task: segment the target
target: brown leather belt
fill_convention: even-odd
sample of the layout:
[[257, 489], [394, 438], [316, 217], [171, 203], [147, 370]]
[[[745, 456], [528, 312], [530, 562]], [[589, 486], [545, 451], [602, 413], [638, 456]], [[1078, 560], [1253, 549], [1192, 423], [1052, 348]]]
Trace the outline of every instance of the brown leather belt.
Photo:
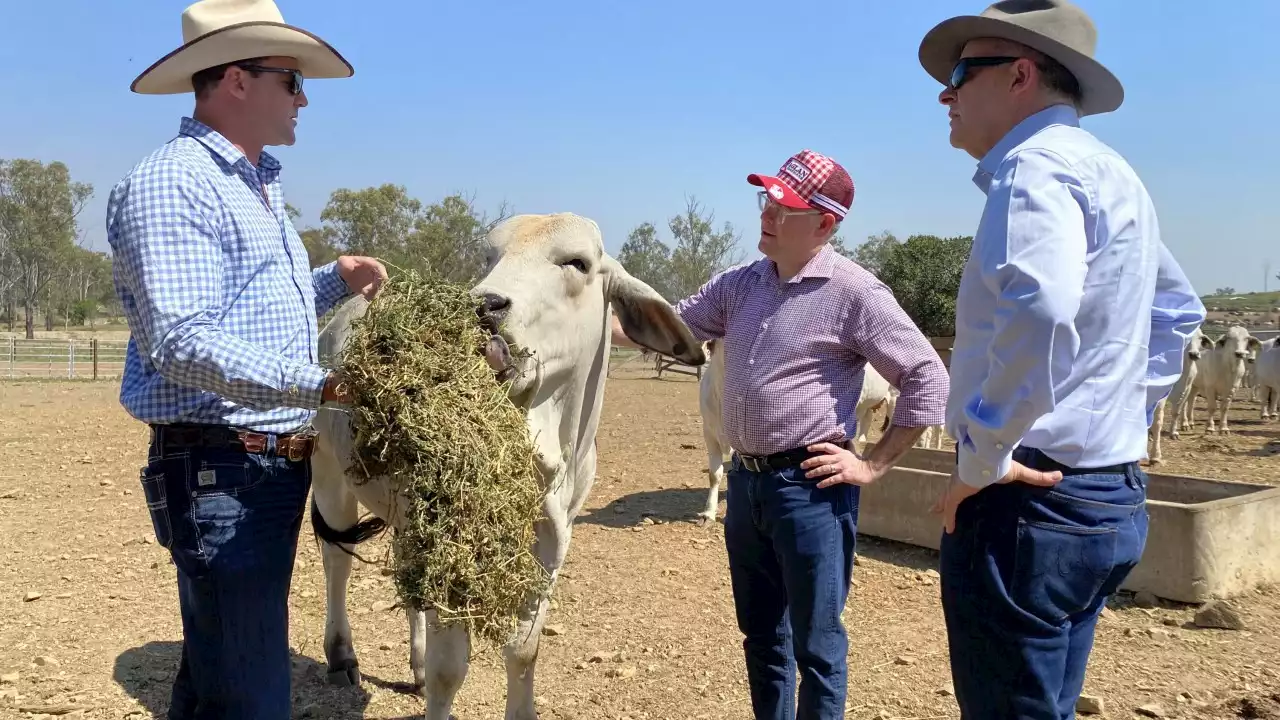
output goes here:
[[298, 462], [310, 457], [315, 449], [315, 432], [284, 434], [262, 433], [224, 426], [183, 424], [185, 425], [151, 425], [152, 437], [165, 447], [200, 447], [236, 450], [254, 454], [266, 454], [274, 439], [274, 455], [287, 458], [290, 462]]

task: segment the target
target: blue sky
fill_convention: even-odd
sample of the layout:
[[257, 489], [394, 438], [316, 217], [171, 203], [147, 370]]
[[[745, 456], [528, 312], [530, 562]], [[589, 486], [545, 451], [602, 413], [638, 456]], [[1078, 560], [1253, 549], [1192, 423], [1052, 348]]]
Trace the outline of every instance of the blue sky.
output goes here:
[[[922, 72], [916, 57], [919, 40], [932, 25], [949, 15], [980, 12], [985, 3], [931, 0], [794, 5], [743, 0], [732, 2], [558, 3], [277, 0], [286, 20], [316, 32], [342, 52], [357, 69], [353, 79], [310, 81], [294, 147], [273, 149], [285, 164], [286, 196], [314, 225], [331, 190], [395, 182], [428, 203], [455, 191], [474, 193], [481, 207], [493, 209], [505, 199], [516, 212], [574, 211], [598, 220], [614, 253], [636, 224], [652, 220], [668, 241], [665, 224], [691, 194], [741, 231], [743, 252], [754, 258], [758, 218], [748, 172], [775, 170], [792, 153], [806, 147], [834, 156], [848, 168], [857, 186], [855, 207], [841, 234], [855, 244], [875, 232], [972, 234], [984, 198], [970, 181], [974, 161], [948, 145], [945, 111], [935, 100], [940, 86]], [[1167, 0], [1079, 0], [1099, 25], [1099, 55], [1126, 85], [1126, 102], [1117, 113], [1086, 119], [1083, 125], [1128, 157], [1157, 202], [1164, 238], [1202, 295], [1227, 284], [1241, 291], [1262, 289], [1265, 263], [1280, 273], [1280, 149], [1276, 74], [1280, 52], [1271, 31], [1280, 24], [1280, 2], [1239, 0], [1228, 15], [1210, 3]], [[180, 43], [182, 0], [43, 0], [7, 6], [0, 30], [0, 99], [0, 156], [63, 161], [96, 191], [80, 222], [94, 248], [106, 249], [103, 224], [109, 188], [142, 157], [174, 134], [191, 96], [135, 96], [127, 87], [137, 74]]]

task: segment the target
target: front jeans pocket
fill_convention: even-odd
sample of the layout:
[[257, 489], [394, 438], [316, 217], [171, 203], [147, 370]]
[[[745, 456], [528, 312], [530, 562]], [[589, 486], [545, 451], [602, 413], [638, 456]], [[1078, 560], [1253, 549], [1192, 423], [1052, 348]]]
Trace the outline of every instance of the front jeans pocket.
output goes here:
[[173, 537], [166, 491], [166, 477], [164, 473], [143, 469], [140, 473], [140, 480], [145, 500], [157, 542], [163, 549], [170, 549], [173, 542]]
[[1091, 527], [1021, 519], [1018, 524], [1015, 560], [1010, 585], [1010, 597], [1016, 605], [1047, 623], [1057, 625], [1070, 616], [1085, 610], [1091, 606], [1114, 568], [1119, 533], [1116, 527]]

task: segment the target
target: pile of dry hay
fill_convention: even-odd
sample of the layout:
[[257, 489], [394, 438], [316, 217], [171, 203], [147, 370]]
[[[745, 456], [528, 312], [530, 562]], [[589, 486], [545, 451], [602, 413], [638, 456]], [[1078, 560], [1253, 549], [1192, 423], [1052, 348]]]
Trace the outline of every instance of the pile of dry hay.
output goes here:
[[387, 281], [362, 318], [354, 321], [341, 366], [351, 393], [351, 420], [355, 436], [351, 470], [359, 477], [387, 477], [409, 497], [405, 527], [396, 530], [392, 542], [392, 566], [399, 596], [416, 609], [435, 609], [443, 623], [463, 622], [474, 637], [500, 645], [510, 638], [518, 611], [531, 594], [544, 591], [549, 577], [533, 555], [534, 522], [542, 516], [542, 494], [534, 463], [535, 452], [524, 412], [508, 399], [506, 385], [500, 384], [481, 354], [490, 334], [479, 325], [478, 303], [463, 287], [406, 271]]

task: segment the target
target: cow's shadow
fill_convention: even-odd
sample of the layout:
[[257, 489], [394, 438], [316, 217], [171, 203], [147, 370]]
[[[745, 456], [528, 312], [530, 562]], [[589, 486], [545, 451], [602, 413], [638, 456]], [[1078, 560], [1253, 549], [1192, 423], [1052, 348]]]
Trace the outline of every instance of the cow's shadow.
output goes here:
[[[697, 485], [687, 488], [672, 488], [637, 492], [617, 498], [603, 507], [592, 509], [585, 509], [575, 522], [617, 529], [629, 528], [646, 524], [646, 517], [652, 523], [696, 522], [706, 502], [707, 487]], [[726, 492], [722, 484], [720, 502], [722, 514]]]
[[[371, 696], [364, 686], [374, 686], [404, 694], [415, 695], [409, 683], [390, 682], [364, 674], [361, 688], [341, 688], [325, 683], [326, 668], [324, 663], [291, 650], [292, 665], [293, 717], [323, 720], [330, 718], [346, 718], [354, 714], [363, 715]], [[173, 682], [178, 669], [181, 652], [179, 641], [154, 641], [124, 651], [116, 658], [113, 679], [153, 717], [162, 718], [167, 716]], [[400, 718], [387, 720], [420, 720], [421, 713]]]

